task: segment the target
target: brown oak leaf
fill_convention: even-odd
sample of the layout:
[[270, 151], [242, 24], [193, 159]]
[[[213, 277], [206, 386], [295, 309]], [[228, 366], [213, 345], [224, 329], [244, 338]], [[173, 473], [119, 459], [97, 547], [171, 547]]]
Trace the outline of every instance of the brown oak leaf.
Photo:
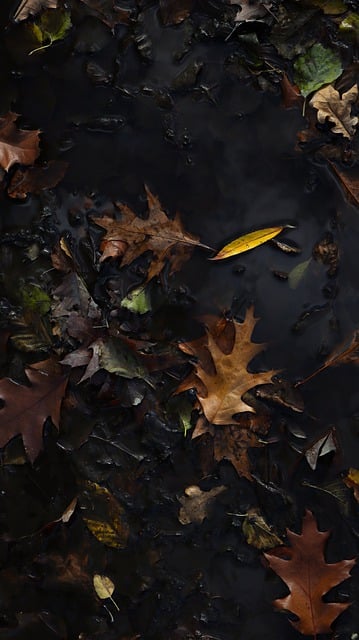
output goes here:
[[15, 113], [9, 112], [4, 116], [0, 118], [0, 164], [7, 172], [13, 164], [18, 163], [26, 165], [32, 165], [40, 153], [39, 144], [39, 138], [40, 130], [27, 130], [17, 129], [15, 122], [19, 116]]
[[99, 262], [111, 257], [121, 258], [121, 266], [128, 265], [145, 252], [152, 251], [153, 258], [149, 267], [146, 282], [159, 275], [167, 260], [170, 262], [171, 273], [180, 269], [182, 265], [187, 259], [195, 246], [201, 246], [197, 238], [184, 230], [178, 213], [173, 220], [169, 219], [163, 210], [160, 201], [146, 188], [149, 215], [147, 219], [139, 218], [127, 205], [117, 204], [121, 214], [121, 219], [117, 220], [109, 217], [97, 218], [91, 218], [95, 223], [107, 230], [101, 244], [102, 255]]
[[339, 92], [331, 85], [326, 86], [315, 92], [309, 104], [317, 110], [317, 118], [320, 123], [324, 123], [327, 119], [335, 125], [331, 128], [331, 132], [340, 134], [349, 139], [352, 138], [355, 132], [355, 128], [358, 122], [358, 117], [351, 115], [351, 109], [352, 105], [356, 100], [358, 96], [358, 88], [355, 83], [351, 88], [340, 96]]
[[27, 19], [30, 15], [34, 16], [35, 15], [44, 9], [48, 9], [57, 8], [57, 0], [21, 0], [14, 14], [13, 18], [15, 22], [19, 22]]
[[220, 345], [211, 330], [207, 328], [206, 343], [205, 348], [202, 339], [198, 342], [180, 344], [179, 347], [185, 352], [197, 357], [199, 361], [194, 364], [194, 373], [182, 382], [180, 386], [180, 391], [192, 388], [196, 388], [198, 400], [207, 419], [211, 424], [228, 425], [234, 422], [233, 416], [238, 413], [255, 411], [242, 397], [249, 390], [259, 385], [270, 384], [275, 371], [252, 373], [248, 371], [247, 367], [254, 357], [263, 350], [265, 345], [251, 342], [251, 337], [258, 319], [254, 317], [254, 311], [251, 307], [247, 312], [243, 323], [233, 322], [234, 332], [233, 341]]
[[57, 429], [59, 425], [61, 403], [66, 390], [67, 380], [64, 376], [51, 375], [28, 368], [26, 374], [31, 386], [20, 385], [7, 378], [0, 379], [0, 397], [4, 404], [0, 411], [0, 447], [4, 447], [14, 436], [21, 434], [26, 452], [31, 462], [35, 460], [42, 448], [42, 435], [44, 422], [49, 416]]
[[328, 564], [325, 559], [324, 552], [325, 544], [331, 532], [319, 532], [314, 515], [307, 510], [303, 520], [302, 534], [297, 534], [287, 529], [288, 539], [291, 547], [278, 547], [271, 552], [264, 554], [271, 568], [283, 579], [290, 591], [289, 595], [274, 601], [274, 606], [291, 612], [298, 616], [298, 620], [290, 622], [299, 632], [305, 635], [317, 637], [318, 634], [330, 633], [332, 624], [337, 617], [351, 605], [347, 603], [324, 602], [322, 598], [330, 589], [350, 577], [350, 571], [355, 563], [355, 559], [345, 560]]

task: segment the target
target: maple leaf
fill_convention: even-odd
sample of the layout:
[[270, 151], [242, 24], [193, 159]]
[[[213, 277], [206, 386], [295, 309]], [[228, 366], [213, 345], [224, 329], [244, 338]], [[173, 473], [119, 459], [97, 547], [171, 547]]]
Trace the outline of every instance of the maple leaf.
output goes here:
[[[265, 345], [251, 342], [251, 337], [258, 319], [254, 317], [254, 311], [251, 307], [247, 312], [243, 324], [233, 321], [234, 335], [233, 343], [220, 347], [213, 333], [208, 328], [206, 339], [206, 357], [203, 356], [203, 341], [179, 344], [180, 349], [197, 357], [198, 361], [194, 366], [194, 375], [190, 375], [180, 386], [181, 391], [192, 388], [196, 389], [199, 402], [208, 421], [213, 424], [227, 425], [233, 422], [233, 415], [242, 412], [255, 411], [242, 397], [248, 391], [257, 385], [270, 384], [276, 371], [272, 370], [267, 372], [253, 373], [248, 371], [247, 366], [256, 355], [263, 350]], [[211, 368], [209, 364], [209, 357], [212, 362]]]
[[310, 105], [318, 110], [317, 117], [319, 122], [324, 123], [327, 119], [334, 124], [331, 131], [342, 135], [347, 138], [352, 138], [355, 132], [355, 128], [358, 122], [358, 117], [351, 116], [351, 109], [352, 105], [356, 100], [358, 96], [358, 88], [355, 83], [351, 88], [340, 96], [339, 92], [331, 85], [329, 85], [317, 91], [310, 101]]
[[299, 619], [290, 623], [302, 634], [315, 637], [319, 634], [330, 633], [332, 624], [339, 615], [350, 606], [350, 603], [344, 603], [324, 602], [322, 598], [331, 588], [339, 584], [350, 576], [350, 571], [355, 563], [355, 559], [345, 560], [327, 565], [324, 555], [324, 546], [331, 532], [320, 532], [317, 527], [316, 521], [312, 513], [307, 510], [303, 520], [302, 534], [297, 534], [287, 529], [287, 535], [292, 547], [279, 547], [271, 552], [264, 554], [270, 566], [284, 581], [290, 590], [290, 594], [283, 598], [275, 600], [273, 604], [278, 608], [293, 612]]
[[179, 215], [178, 213], [173, 220], [169, 219], [163, 210], [160, 201], [146, 188], [149, 215], [147, 219], [138, 218], [128, 206], [121, 204], [116, 204], [122, 215], [120, 221], [106, 216], [102, 218], [91, 218], [95, 223], [106, 230], [106, 234], [101, 244], [102, 255], [99, 262], [111, 257], [120, 257], [122, 266], [128, 265], [145, 252], [150, 250], [153, 254], [153, 258], [149, 267], [146, 282], [158, 276], [168, 259], [171, 266], [171, 273], [180, 269], [182, 265], [192, 251], [195, 246], [203, 246], [196, 237], [184, 231]]
[[15, 22], [19, 22], [27, 19], [30, 15], [34, 16], [42, 10], [45, 9], [51, 9], [57, 7], [57, 0], [21, 0], [14, 14], [13, 18]]
[[0, 397], [4, 404], [0, 411], [0, 447], [4, 447], [14, 436], [21, 434], [26, 452], [31, 462], [34, 462], [42, 447], [42, 433], [45, 420], [50, 416], [55, 426], [59, 428], [60, 410], [67, 383], [67, 379], [63, 376], [51, 375], [28, 368], [26, 374], [31, 386], [20, 385], [7, 378], [0, 379]]
[[15, 113], [9, 112], [4, 116], [0, 118], [0, 164], [7, 172], [13, 164], [18, 163], [26, 165], [32, 165], [40, 153], [39, 144], [39, 136], [40, 130], [24, 130], [16, 128], [15, 123], [19, 115]]

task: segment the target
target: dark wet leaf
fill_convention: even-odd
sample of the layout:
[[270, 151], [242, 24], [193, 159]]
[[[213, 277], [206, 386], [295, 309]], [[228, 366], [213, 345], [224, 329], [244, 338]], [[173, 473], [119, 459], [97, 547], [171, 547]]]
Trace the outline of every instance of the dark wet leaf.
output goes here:
[[227, 489], [225, 486], [221, 486], [215, 487], [208, 491], [203, 491], [197, 486], [190, 486], [185, 489], [185, 496], [178, 498], [182, 505], [178, 518], [181, 524], [186, 525], [192, 523], [201, 524], [206, 517], [208, 517], [210, 506], [215, 497]]
[[23, 169], [19, 169], [13, 174], [9, 185], [7, 189], [7, 194], [12, 198], [22, 199], [26, 198], [29, 193], [37, 194], [44, 190], [55, 187], [63, 178], [69, 163], [58, 161], [52, 161], [44, 166], [36, 166]]
[[170, 25], [175, 25], [180, 23], [188, 17], [196, 4], [196, 0], [159, 0], [160, 14], [162, 20], [165, 26]]
[[82, 518], [90, 531], [102, 544], [117, 549], [126, 547], [130, 531], [127, 521], [125, 510], [122, 506], [107, 489], [94, 482], [87, 481], [83, 492], [79, 497]]

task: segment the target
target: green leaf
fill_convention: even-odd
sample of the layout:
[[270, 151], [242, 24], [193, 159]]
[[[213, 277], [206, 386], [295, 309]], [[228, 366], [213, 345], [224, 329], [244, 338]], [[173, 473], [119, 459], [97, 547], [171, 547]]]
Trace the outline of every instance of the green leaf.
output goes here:
[[359, 40], [359, 13], [351, 13], [343, 19], [339, 26], [339, 29], [342, 34], [348, 36], [352, 39]]
[[288, 275], [288, 282], [291, 289], [296, 289], [300, 282], [304, 276], [309, 265], [311, 261], [311, 257], [309, 259], [296, 265], [290, 272]]
[[306, 97], [310, 94], [324, 85], [332, 82], [342, 73], [342, 69], [340, 56], [335, 52], [325, 47], [318, 43], [313, 45], [305, 54], [295, 60], [294, 67], [295, 72], [294, 77], [295, 82], [300, 89], [303, 96]]
[[147, 292], [146, 288], [141, 286], [131, 291], [121, 302], [121, 307], [125, 308], [134, 313], [142, 315], [146, 313], [151, 310], [151, 304], [149, 296]]
[[49, 312], [51, 305], [51, 300], [47, 293], [37, 286], [33, 284], [25, 284], [20, 291], [20, 297], [25, 311], [30, 311], [39, 315], [42, 316]]
[[72, 25], [71, 20], [71, 12], [60, 9], [49, 9], [41, 14], [41, 16], [33, 23], [29, 25], [31, 31], [33, 36], [42, 46], [30, 52], [30, 55], [38, 51], [50, 46], [55, 42], [64, 39]]

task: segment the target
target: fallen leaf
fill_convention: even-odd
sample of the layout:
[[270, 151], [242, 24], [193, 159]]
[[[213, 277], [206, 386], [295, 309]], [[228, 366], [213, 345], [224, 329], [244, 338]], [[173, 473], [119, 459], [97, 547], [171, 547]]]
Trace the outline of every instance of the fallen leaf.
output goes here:
[[303, 96], [306, 97], [311, 93], [319, 89], [324, 85], [334, 81], [342, 72], [341, 60], [339, 55], [330, 49], [316, 42], [305, 54], [298, 57], [294, 63], [294, 67], [295, 73], [294, 78], [295, 82], [300, 89]]
[[302, 534], [297, 534], [287, 529], [287, 535], [291, 547], [279, 547], [271, 552], [264, 554], [271, 568], [279, 575], [289, 588], [290, 592], [289, 596], [273, 601], [275, 607], [289, 611], [298, 616], [299, 620], [290, 622], [302, 634], [315, 637], [319, 634], [332, 633], [331, 625], [338, 616], [350, 606], [349, 602], [342, 603], [324, 602], [322, 598], [330, 589], [350, 577], [350, 571], [355, 563], [355, 559], [345, 560], [329, 564], [325, 562], [324, 551], [325, 544], [330, 534], [326, 532], [319, 531], [313, 514], [307, 510], [303, 520]]
[[131, 12], [129, 9], [118, 7], [114, 0], [80, 0], [90, 9], [93, 14], [105, 24], [112, 29], [118, 24], [122, 24], [126, 25], [129, 24], [131, 17]]
[[26, 198], [29, 193], [39, 194], [42, 190], [54, 188], [63, 178], [69, 163], [59, 161], [50, 161], [46, 166], [35, 166], [22, 169], [17, 169], [13, 175], [7, 190], [8, 197], [22, 199]]
[[268, 10], [272, 7], [272, 1], [248, 0], [230, 0], [230, 4], [238, 5], [242, 9], [235, 15], [235, 22], [252, 21], [262, 17], [268, 14]]
[[[206, 344], [204, 349], [202, 341], [198, 342], [180, 344], [178, 348], [187, 353], [191, 353], [198, 358], [198, 362], [194, 364], [194, 373], [186, 378], [180, 385], [181, 391], [192, 388], [196, 389], [198, 401], [209, 423], [225, 425], [233, 423], [234, 414], [250, 411], [255, 411], [246, 401], [242, 400], [243, 394], [258, 385], [271, 383], [275, 370], [251, 374], [247, 368], [254, 357], [263, 350], [265, 345], [251, 342], [251, 337], [257, 321], [252, 308], [247, 311], [243, 324], [233, 321], [234, 335], [233, 342], [228, 344], [225, 351], [220, 347], [211, 331], [207, 329]], [[202, 353], [206, 353], [205, 358]]]
[[331, 128], [331, 132], [340, 134], [349, 139], [353, 137], [358, 121], [358, 117], [351, 115], [352, 104], [357, 100], [358, 94], [358, 87], [355, 83], [351, 88], [340, 96], [339, 92], [331, 85], [326, 86], [315, 93], [310, 101], [310, 105], [318, 111], [317, 116], [319, 122], [324, 123], [328, 117], [328, 120], [335, 125]]
[[299, 263], [289, 272], [288, 277], [288, 284], [291, 289], [296, 289], [303, 278], [311, 262], [312, 258], [310, 258], [303, 262]]
[[193, 8], [196, 0], [159, 0], [160, 15], [163, 23], [165, 26], [178, 24], [182, 22], [190, 15]]
[[347, 36], [351, 40], [358, 41], [359, 37], [359, 17], [358, 13], [352, 12], [343, 19], [339, 25], [339, 29], [341, 34]]
[[[309, 4], [313, 5], [321, 9], [325, 14], [332, 15], [338, 15], [343, 13], [348, 9], [342, 0], [309, 0]], [[305, 1], [308, 3], [308, 0]]]
[[359, 176], [357, 170], [353, 171], [347, 171], [345, 172], [339, 169], [336, 164], [330, 161], [329, 163], [334, 173], [339, 180], [343, 187], [347, 196], [349, 201], [353, 203], [354, 205], [359, 206]]
[[213, 257], [209, 260], [222, 260], [250, 250], [272, 239], [282, 231], [284, 227], [282, 226], [278, 226], [276, 227], [271, 227], [262, 229], [243, 235], [226, 245]]
[[38, 47], [29, 52], [30, 55], [48, 48], [55, 42], [65, 38], [72, 25], [70, 12], [62, 9], [51, 9], [42, 13], [38, 19], [28, 25], [28, 27], [35, 39], [41, 46]]
[[117, 204], [122, 214], [120, 221], [109, 217], [91, 218], [95, 223], [106, 230], [106, 234], [101, 243], [102, 256], [100, 262], [112, 257], [121, 258], [121, 266], [128, 265], [145, 252], [150, 250], [153, 254], [153, 258], [149, 267], [146, 282], [159, 275], [167, 260], [170, 262], [170, 269], [171, 273], [180, 269], [182, 265], [187, 259], [195, 246], [203, 246], [196, 237], [184, 231], [178, 213], [172, 221], [164, 212], [158, 199], [146, 188], [149, 214], [147, 219], [138, 218], [127, 205]]
[[39, 138], [40, 130], [24, 130], [16, 128], [15, 123], [19, 115], [15, 113], [9, 112], [4, 116], [0, 118], [0, 165], [7, 171], [16, 163], [27, 165], [32, 165], [40, 153], [39, 144]]
[[329, 367], [339, 366], [349, 364], [359, 364], [359, 330], [356, 330], [353, 334], [349, 343], [348, 338], [338, 346], [333, 351], [325, 361], [322, 366], [317, 369], [304, 379], [295, 385], [298, 386], [304, 384]]
[[140, 286], [130, 292], [126, 297], [121, 300], [121, 307], [125, 308], [134, 313], [138, 313], [140, 315], [144, 314], [151, 310], [151, 303], [147, 288]]
[[312, 470], [315, 470], [317, 467], [318, 459], [326, 455], [331, 452], [336, 452], [338, 448], [334, 427], [323, 436], [319, 438], [307, 448], [304, 455], [308, 463]]
[[19, 22], [27, 19], [30, 15], [34, 16], [35, 15], [44, 9], [51, 9], [57, 7], [57, 0], [21, 0], [14, 14], [13, 18], [15, 22]]
[[110, 599], [115, 589], [115, 585], [109, 577], [98, 574], [93, 575], [93, 583], [97, 596], [101, 599]]
[[344, 478], [344, 482], [346, 486], [352, 489], [353, 489], [353, 493], [355, 498], [358, 503], [359, 501], [359, 470], [354, 468], [350, 468], [348, 472], [346, 477]]
[[118, 549], [127, 547], [129, 532], [129, 528], [126, 517], [125, 510], [109, 491], [109, 490], [94, 482], [86, 481], [84, 491], [79, 497], [82, 517], [86, 525], [93, 535], [102, 543], [107, 546]]
[[185, 496], [179, 498], [179, 501], [182, 505], [178, 518], [181, 524], [185, 525], [193, 523], [197, 524], [201, 524], [208, 515], [211, 503], [215, 497], [227, 489], [228, 488], [222, 485], [214, 488], [209, 491], [202, 491], [199, 486], [194, 485], [186, 488], [185, 491]]
[[0, 411], [0, 447], [4, 447], [10, 439], [17, 435], [21, 434], [25, 449], [32, 464], [42, 449], [42, 438], [43, 426], [46, 419], [51, 417], [53, 423], [58, 429], [60, 417], [60, 410], [67, 383], [67, 379], [63, 376], [48, 375], [27, 367], [26, 374], [31, 386], [20, 385], [7, 378], [0, 379], [0, 397], [4, 404]]
[[258, 508], [250, 508], [246, 517], [243, 521], [242, 530], [247, 543], [256, 548], [262, 550], [269, 549], [282, 544], [282, 541], [273, 530], [272, 526], [268, 524]]
[[99, 308], [90, 294], [83, 279], [76, 272], [72, 271], [65, 276], [65, 277], [60, 285], [54, 290], [53, 295], [52, 312], [51, 317], [56, 324], [53, 330], [55, 334], [62, 336], [66, 333], [82, 342], [91, 342], [94, 333], [93, 326], [98, 323], [101, 324], [101, 313]]
[[303, 99], [299, 89], [296, 85], [291, 83], [287, 75], [288, 74], [283, 73], [281, 80], [282, 104], [285, 108], [289, 109], [302, 103]]
[[252, 464], [247, 451], [251, 448], [263, 447], [265, 443], [261, 442], [261, 437], [267, 433], [270, 425], [268, 418], [265, 416], [259, 416], [251, 414], [245, 415], [244, 413], [241, 417], [238, 425], [231, 425], [216, 429], [214, 433], [214, 457], [217, 462], [224, 460], [228, 460], [236, 470], [240, 477], [244, 477], [250, 481], [253, 481], [252, 472]]

